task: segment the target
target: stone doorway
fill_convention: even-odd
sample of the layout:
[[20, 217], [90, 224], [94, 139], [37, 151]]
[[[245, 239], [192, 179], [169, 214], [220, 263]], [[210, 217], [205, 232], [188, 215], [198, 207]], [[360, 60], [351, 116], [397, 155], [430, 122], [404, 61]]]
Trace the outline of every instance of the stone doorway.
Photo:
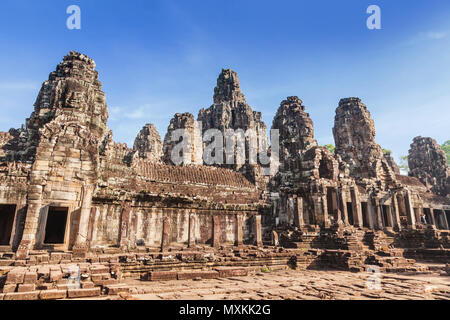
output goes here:
[[50, 207], [48, 211], [47, 219], [46, 223], [45, 232], [44, 244], [64, 244], [65, 240], [68, 212], [68, 208], [58, 207]]
[[2, 204], [4, 205], [0, 205], [0, 245], [5, 246], [9, 246], [10, 244], [11, 238], [14, 222], [16, 209], [16, 205], [6, 205]]
[[354, 225], [353, 213], [352, 204], [351, 202], [347, 202], [347, 209], [348, 221], [350, 225]]
[[446, 230], [445, 218], [444, 216], [445, 212], [441, 210], [436, 210], [436, 209], [434, 210], [436, 225], [437, 229], [442, 230]]
[[428, 225], [432, 224], [433, 220], [431, 214], [431, 210], [428, 208], [424, 208], [423, 210], [425, 215], [426, 221]]
[[362, 213], [363, 223], [363, 227], [370, 228], [369, 220], [368, 215], [368, 203], [366, 202], [361, 202]]
[[382, 223], [384, 228], [389, 227], [393, 227], [390, 223], [388, 216], [389, 213], [390, 215], [390, 206], [386, 205], [382, 205], [381, 207], [382, 213]]

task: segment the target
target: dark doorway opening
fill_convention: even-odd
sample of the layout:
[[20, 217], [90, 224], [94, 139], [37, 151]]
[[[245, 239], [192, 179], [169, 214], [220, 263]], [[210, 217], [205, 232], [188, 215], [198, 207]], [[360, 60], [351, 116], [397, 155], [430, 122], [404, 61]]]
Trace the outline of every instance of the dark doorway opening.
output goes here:
[[389, 224], [388, 214], [390, 214], [390, 207], [387, 205], [383, 205], [381, 206], [382, 210], [382, 220], [383, 226], [384, 228], [389, 227], [393, 227], [393, 226]]
[[68, 208], [54, 207], [50, 207], [48, 212], [46, 225], [45, 232], [45, 237], [44, 244], [63, 244], [64, 242], [66, 227], [67, 218], [68, 212]]
[[446, 229], [445, 224], [444, 216], [445, 212], [440, 210], [436, 210], [436, 209], [434, 210], [436, 225], [437, 229], [441, 230], [445, 230]]
[[337, 216], [334, 214], [336, 213], [334, 209], [333, 197], [332, 193], [335, 192], [333, 188], [328, 187], [327, 190], [327, 212], [331, 222], [333, 222], [337, 221]]
[[432, 224], [432, 220], [433, 222], [431, 215], [431, 210], [428, 208], [424, 208], [423, 211], [424, 209], [425, 218], [428, 225]]
[[0, 205], [0, 245], [4, 245], [5, 246], [10, 244], [12, 230], [14, 222], [16, 207], [16, 205]]
[[368, 218], [368, 206], [367, 202], [361, 202], [362, 212], [363, 223], [363, 227], [370, 228], [370, 226]]
[[352, 204], [353, 203], [349, 202], [347, 204], [347, 210], [348, 220], [350, 225], [354, 225], [353, 213]]

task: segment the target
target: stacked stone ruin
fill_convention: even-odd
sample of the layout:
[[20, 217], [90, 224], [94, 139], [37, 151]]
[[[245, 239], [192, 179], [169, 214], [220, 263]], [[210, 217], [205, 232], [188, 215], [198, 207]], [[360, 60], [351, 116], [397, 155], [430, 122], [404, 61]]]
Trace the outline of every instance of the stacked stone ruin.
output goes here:
[[[140, 276], [148, 280], [246, 274], [245, 268], [275, 267], [310, 268], [330, 267], [361, 272], [370, 264], [376, 264], [386, 271], [422, 270], [413, 259], [448, 263], [450, 205], [449, 184], [450, 176], [443, 152], [433, 139], [417, 137], [411, 146], [409, 160], [410, 176], [401, 175], [395, 162], [375, 141], [375, 126], [367, 107], [357, 98], [342, 99], [337, 106], [333, 131], [336, 145], [335, 154], [320, 146], [314, 136], [314, 124], [300, 98], [293, 96], [282, 101], [271, 126], [279, 132], [279, 170], [268, 175], [262, 174], [263, 164], [248, 162], [220, 165], [204, 163], [203, 152], [209, 143], [202, 137], [207, 130], [215, 129], [220, 131], [253, 129], [257, 134], [257, 145], [266, 151], [271, 149], [262, 115], [247, 104], [235, 71], [225, 69], [220, 73], [214, 93], [213, 105], [200, 111], [196, 120], [191, 113], [177, 113], [172, 119], [163, 143], [154, 125], [148, 124], [139, 132], [132, 148], [114, 141], [112, 132], [107, 126], [108, 113], [105, 96], [93, 60], [78, 52], [70, 52], [43, 84], [30, 117], [21, 128], [0, 133], [0, 275], [0, 299], [28, 298], [32, 299], [69, 298], [119, 292], [122, 277]], [[175, 146], [184, 139], [173, 135], [180, 128], [189, 134], [188, 151], [179, 153]], [[83, 275], [79, 289], [68, 288], [67, 281], [73, 277], [73, 267]], [[173, 155], [176, 151], [183, 161], [173, 164]], [[247, 151], [251, 140], [246, 136], [245, 145]]]

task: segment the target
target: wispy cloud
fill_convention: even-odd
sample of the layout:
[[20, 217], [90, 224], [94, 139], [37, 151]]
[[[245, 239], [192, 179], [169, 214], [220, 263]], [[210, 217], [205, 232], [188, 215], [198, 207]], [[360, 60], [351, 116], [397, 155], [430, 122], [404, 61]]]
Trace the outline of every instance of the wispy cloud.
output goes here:
[[447, 37], [448, 33], [443, 31], [431, 31], [427, 32], [421, 32], [412, 37], [410, 40], [406, 41], [405, 45], [413, 45], [420, 42], [427, 41], [439, 40], [443, 39]]

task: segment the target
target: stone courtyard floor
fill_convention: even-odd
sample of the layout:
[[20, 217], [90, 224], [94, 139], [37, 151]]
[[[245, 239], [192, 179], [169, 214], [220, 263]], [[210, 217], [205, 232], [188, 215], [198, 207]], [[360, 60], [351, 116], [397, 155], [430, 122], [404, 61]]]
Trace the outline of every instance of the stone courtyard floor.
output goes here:
[[[350, 300], [384, 299], [391, 300], [450, 300], [450, 277], [441, 275], [439, 273], [427, 274], [404, 275], [388, 273], [381, 273], [378, 282], [376, 277], [368, 273], [355, 273], [339, 271], [309, 271], [282, 270], [271, 272], [254, 274], [244, 277], [195, 281], [196, 280], [153, 282], [147, 282], [136, 280], [128, 280], [124, 282], [132, 288], [131, 293], [115, 297], [108, 297], [104, 299], [149, 300], [289, 300], [317, 300], [321, 299]], [[376, 290], [378, 283], [381, 290]]]

